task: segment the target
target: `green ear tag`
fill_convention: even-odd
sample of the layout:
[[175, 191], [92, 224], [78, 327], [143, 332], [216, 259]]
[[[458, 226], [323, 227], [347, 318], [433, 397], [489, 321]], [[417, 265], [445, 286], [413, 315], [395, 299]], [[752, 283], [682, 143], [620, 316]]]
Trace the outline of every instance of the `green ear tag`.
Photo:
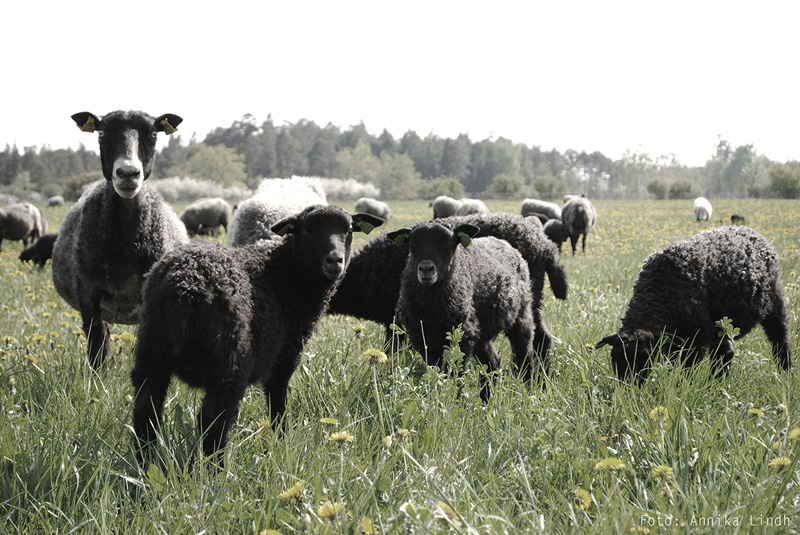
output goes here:
[[368, 222], [363, 220], [358, 220], [354, 224], [362, 233], [368, 234], [377, 227]]
[[394, 238], [394, 242], [398, 247], [403, 246], [408, 239], [408, 234], [401, 234]]
[[94, 117], [89, 117], [86, 122], [80, 129], [84, 132], [88, 132], [90, 133], [95, 131], [96, 130], [96, 126]]
[[276, 232], [279, 236], [284, 236], [295, 228], [295, 225], [292, 223], [287, 223], [286, 225]]
[[472, 245], [472, 239], [469, 235], [464, 232], [459, 232], [458, 235], [462, 245], [466, 248]]
[[165, 134], [170, 135], [174, 133], [174, 132], [178, 130], [170, 124], [166, 118], [160, 121], [160, 125], [161, 125]]

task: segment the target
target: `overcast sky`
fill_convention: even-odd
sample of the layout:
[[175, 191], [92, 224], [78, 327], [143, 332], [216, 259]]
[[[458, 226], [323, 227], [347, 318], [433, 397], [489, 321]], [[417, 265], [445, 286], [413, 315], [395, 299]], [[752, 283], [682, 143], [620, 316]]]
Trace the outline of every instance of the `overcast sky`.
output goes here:
[[700, 166], [713, 154], [719, 135], [735, 146], [753, 144], [757, 152], [777, 161], [800, 160], [800, 74], [798, 70], [800, 1], [585, 1], [427, 0], [200, 2], [142, 0], [138, 2], [12, 2], [4, 7], [0, 45], [3, 55], [0, 114], [0, 150], [5, 144], [59, 148], [96, 145], [96, 140], [78, 130], [69, 116], [81, 110], [102, 114], [117, 109], [140, 109], [152, 114], [175, 113], [185, 118], [178, 131], [186, 142], [194, 133], [200, 142], [216, 126], [228, 126], [248, 112], [260, 123], [271, 113], [276, 125], [308, 118], [321, 126], [331, 123], [344, 129], [361, 121], [376, 136], [386, 127], [398, 140], [408, 129], [445, 138], [467, 133], [474, 142], [493, 136], [550, 149], [598, 152], [617, 160], [628, 150], [658, 155], [674, 153], [681, 163]]

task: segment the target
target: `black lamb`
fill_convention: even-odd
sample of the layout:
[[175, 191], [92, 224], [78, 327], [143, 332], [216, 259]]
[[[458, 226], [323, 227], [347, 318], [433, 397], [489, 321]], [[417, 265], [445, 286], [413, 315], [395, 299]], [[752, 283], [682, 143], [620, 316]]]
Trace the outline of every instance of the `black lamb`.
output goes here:
[[338, 207], [317, 205], [276, 223], [270, 229], [278, 238], [236, 248], [202, 242], [178, 248], [159, 261], [148, 275], [144, 288], [137, 348], [131, 377], [136, 396], [133, 414], [133, 427], [142, 447], [140, 455], [152, 444], [171, 377], [175, 375], [191, 386], [206, 390], [198, 420], [205, 454], [210, 456], [225, 446], [247, 386], [253, 384], [262, 385], [273, 424], [279, 423], [285, 409], [289, 381], [300, 361], [302, 348], [311, 335], [349, 261], [353, 230], [369, 231], [384, 221], [368, 214], [350, 215]]
[[619, 333], [603, 338], [596, 347], [610, 345], [612, 363], [619, 379], [635, 379], [640, 382], [646, 378], [651, 357], [658, 347], [681, 349], [681, 360], [689, 366], [701, 359], [705, 350], [711, 352], [715, 371], [719, 374], [728, 371], [734, 352], [733, 342], [716, 324], [726, 316], [743, 337], [757, 324], [761, 324], [772, 346], [772, 353], [780, 368], [787, 371], [792, 365], [792, 350], [788, 334], [789, 327], [782, 287], [777, 253], [765, 238], [751, 228], [730, 226], [702, 232], [685, 241], [674, 244], [652, 254], [645, 262], [633, 289], [633, 294]]
[[[536, 359], [533, 350], [534, 324], [528, 267], [519, 252], [506, 242], [493, 237], [473, 239], [480, 229], [472, 225], [462, 224], [451, 230], [436, 222], [409, 228], [403, 228], [390, 232], [388, 237], [410, 254], [403, 272], [397, 309], [398, 321], [404, 325], [412, 345], [430, 365], [442, 366], [447, 334], [460, 325], [463, 331], [460, 348], [466, 356], [474, 355], [491, 373], [499, 368], [499, 358], [491, 341], [503, 331], [509, 339], [515, 364], [529, 386], [532, 373], [547, 372], [547, 362]], [[486, 402], [490, 395], [488, 378], [483, 374], [481, 381], [481, 397]]]
[[20, 253], [19, 257], [22, 262], [26, 262], [31, 261], [40, 267], [44, 267], [48, 259], [52, 258], [53, 247], [57, 237], [57, 233], [46, 233], [39, 238], [36, 242], [26, 248]]

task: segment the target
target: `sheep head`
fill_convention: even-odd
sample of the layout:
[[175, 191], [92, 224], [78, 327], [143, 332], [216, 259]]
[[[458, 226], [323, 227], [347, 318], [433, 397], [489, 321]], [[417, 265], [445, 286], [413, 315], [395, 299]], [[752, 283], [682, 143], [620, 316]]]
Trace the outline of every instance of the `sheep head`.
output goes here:
[[610, 345], [612, 363], [618, 378], [626, 380], [633, 379], [640, 384], [648, 375], [647, 367], [654, 353], [662, 347], [685, 346], [686, 340], [676, 335], [666, 334], [656, 336], [652, 331], [643, 329], [624, 330], [604, 338], [595, 345], [595, 349]]
[[75, 113], [72, 118], [83, 132], [98, 132], [102, 170], [105, 178], [111, 181], [115, 190], [120, 197], [128, 199], [135, 197], [141, 190], [145, 181], [151, 174], [154, 166], [157, 134], [163, 132], [169, 135], [175, 132], [183, 119], [173, 114], [165, 114], [155, 118], [141, 112], [116, 111], [100, 117], [88, 112]]

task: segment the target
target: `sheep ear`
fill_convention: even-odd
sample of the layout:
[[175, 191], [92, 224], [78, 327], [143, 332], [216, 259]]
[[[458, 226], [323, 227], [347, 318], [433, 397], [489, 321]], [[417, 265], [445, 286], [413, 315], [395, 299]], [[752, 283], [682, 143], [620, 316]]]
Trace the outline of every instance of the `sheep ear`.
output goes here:
[[97, 124], [101, 121], [98, 117], [93, 114], [89, 112], [81, 112], [73, 115], [70, 117], [74, 120], [81, 131], [86, 132], [93, 133], [97, 128]]
[[177, 127], [183, 120], [182, 118], [174, 114], [165, 114], [155, 119], [155, 126], [158, 131], [163, 131], [165, 134], [170, 135], [177, 131]]
[[406, 245], [411, 231], [411, 228], [405, 227], [387, 233], [387, 237], [395, 243], [399, 247]]
[[377, 227], [382, 225], [385, 221], [381, 218], [368, 214], [358, 213], [353, 215], [353, 231], [360, 231], [366, 234], [368, 234]]
[[594, 349], [596, 349], [609, 345], [613, 347], [621, 342], [618, 334], [614, 334], [605, 337], [596, 344], [595, 343]]
[[462, 224], [455, 228], [453, 232], [463, 247], [469, 247], [472, 243], [472, 239], [479, 234], [480, 228], [476, 226], [468, 224]]
[[292, 217], [278, 222], [270, 228], [271, 231], [280, 236], [284, 236], [294, 230], [296, 226], [296, 218]]

